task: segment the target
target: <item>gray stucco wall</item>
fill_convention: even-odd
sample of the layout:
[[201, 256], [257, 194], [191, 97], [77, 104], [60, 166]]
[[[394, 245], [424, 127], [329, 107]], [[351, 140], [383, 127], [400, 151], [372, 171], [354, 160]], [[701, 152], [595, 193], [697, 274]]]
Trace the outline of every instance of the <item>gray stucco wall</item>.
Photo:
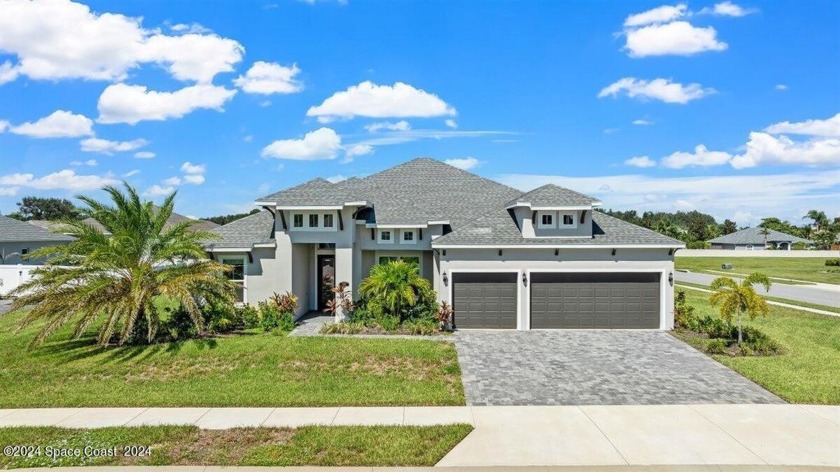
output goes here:
[[[514, 209], [514, 215], [521, 230], [524, 237], [571, 237], [592, 236], [592, 210], [549, 211], [538, 211], [536, 223], [533, 219], [533, 212], [530, 208], [524, 207], [518, 207]], [[573, 214], [577, 226], [573, 228], [564, 228], [558, 227], [564, 213], [568, 213]], [[555, 228], [540, 228], [540, 218], [542, 213], [549, 213], [553, 215]]]
[[[609, 248], [559, 250], [559, 254], [555, 257], [553, 248], [528, 248], [524, 249], [505, 249], [502, 256], [498, 255], [498, 249], [448, 249], [445, 257], [441, 253], [436, 255], [439, 263], [433, 284], [438, 294], [439, 300], [451, 303], [452, 272], [516, 272], [519, 300], [517, 325], [519, 329], [529, 329], [530, 282], [527, 286], [522, 283], [522, 274], [527, 274], [530, 281], [530, 274], [536, 272], [655, 272], [660, 274], [660, 293], [662, 304], [660, 311], [660, 329], [673, 329], [673, 288], [668, 281], [668, 274], [672, 274], [674, 269], [673, 256], [668, 256], [668, 249], [620, 249], [613, 257]], [[448, 275], [449, 283], [446, 287], [442, 282], [442, 275], [445, 271]]]
[[67, 244], [59, 241], [32, 241], [30, 242], [0, 242], [0, 255], [4, 256], [0, 260], [0, 264], [28, 264], [37, 265], [42, 263], [44, 259], [26, 259], [20, 256], [24, 248], [30, 252], [43, 247]]

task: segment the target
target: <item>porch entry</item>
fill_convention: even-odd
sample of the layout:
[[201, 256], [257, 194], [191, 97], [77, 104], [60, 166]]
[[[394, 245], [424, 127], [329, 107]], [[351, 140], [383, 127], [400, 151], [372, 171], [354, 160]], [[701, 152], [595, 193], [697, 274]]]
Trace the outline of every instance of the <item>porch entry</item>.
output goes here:
[[318, 309], [321, 310], [325, 308], [329, 300], [333, 300], [334, 296], [332, 290], [335, 285], [335, 255], [317, 255], [317, 270], [318, 292]]

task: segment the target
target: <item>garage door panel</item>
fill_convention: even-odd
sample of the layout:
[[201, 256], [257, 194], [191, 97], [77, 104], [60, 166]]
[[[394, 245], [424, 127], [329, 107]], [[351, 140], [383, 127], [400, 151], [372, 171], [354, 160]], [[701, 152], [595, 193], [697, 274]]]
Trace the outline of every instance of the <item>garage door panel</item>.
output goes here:
[[453, 307], [455, 324], [459, 329], [474, 328], [516, 328], [517, 284], [517, 273], [465, 273], [463, 274], [453, 274]]
[[533, 273], [531, 277], [531, 327], [535, 329], [556, 328], [570, 328], [574, 329], [591, 328], [607, 329], [612, 328], [659, 328], [659, 273]]

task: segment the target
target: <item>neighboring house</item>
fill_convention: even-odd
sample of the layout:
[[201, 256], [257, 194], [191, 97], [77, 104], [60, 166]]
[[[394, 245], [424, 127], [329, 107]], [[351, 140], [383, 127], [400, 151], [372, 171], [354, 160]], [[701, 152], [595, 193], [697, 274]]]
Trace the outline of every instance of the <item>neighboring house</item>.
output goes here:
[[712, 239], [708, 241], [711, 245], [712, 249], [723, 249], [756, 250], [775, 249], [790, 250], [793, 243], [803, 243], [811, 246], [811, 241], [774, 230], [768, 230], [768, 234], [762, 234], [764, 228], [758, 227], [748, 228]]
[[235, 268], [234, 277], [244, 285], [243, 301], [253, 304], [270, 296], [272, 292], [291, 291], [300, 297], [299, 314], [323, 308], [333, 295], [330, 289], [335, 283], [346, 282], [353, 293], [375, 264], [396, 258], [417, 261], [421, 275], [430, 281], [440, 300], [453, 304], [456, 328], [497, 328], [520, 329], [555, 328], [643, 328], [668, 329], [673, 327], [673, 255], [684, 243], [595, 211], [601, 203], [593, 198], [550, 184], [526, 193], [431, 159], [416, 159], [378, 173], [333, 184], [321, 178], [263, 197], [255, 203], [266, 210], [213, 230], [221, 239], [207, 244], [208, 253]]
[[64, 234], [57, 234], [43, 228], [5, 216], [0, 215], [0, 264], [36, 264], [43, 261], [35, 260], [27, 260], [23, 257], [37, 249], [42, 247], [61, 244], [67, 244], [75, 239]]
[[[56, 230], [60, 232], [61, 228], [59, 222], [44, 220], [29, 220], [27, 223], [49, 230]], [[198, 220], [193, 220], [197, 222], [189, 228], [192, 230], [210, 230], [221, 226], [210, 221]], [[89, 217], [83, 220], [84, 223], [95, 228], [104, 234], [111, 235], [104, 226], [93, 218]], [[178, 214], [173, 212], [167, 222], [167, 227], [187, 220], [192, 220], [191, 218]]]

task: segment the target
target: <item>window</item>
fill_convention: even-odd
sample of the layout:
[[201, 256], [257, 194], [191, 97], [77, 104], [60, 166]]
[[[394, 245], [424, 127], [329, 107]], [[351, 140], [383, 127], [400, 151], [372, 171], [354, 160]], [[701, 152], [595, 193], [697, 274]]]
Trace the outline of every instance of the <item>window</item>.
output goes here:
[[379, 233], [379, 242], [382, 243], [393, 243], [392, 236], [392, 232], [389, 230], [380, 230]]
[[293, 217], [293, 227], [298, 228], [302, 228], [303, 226], [303, 215], [301, 214], [294, 214]]
[[539, 214], [538, 227], [541, 228], [555, 228], [555, 214], [547, 212]]
[[232, 271], [226, 272], [226, 275], [229, 280], [237, 285], [236, 294], [235, 294], [237, 302], [244, 302], [245, 270], [245, 263], [243, 258], [235, 257], [237, 258], [222, 258], [221, 263], [231, 267]]
[[29, 248], [22, 248], [21, 250], [21, 254], [24, 255], [28, 254], [29, 252]]
[[402, 240], [404, 243], [413, 244], [416, 242], [414, 238], [414, 231], [404, 231], [406, 230], [402, 231]]
[[566, 213], [568, 214], [563, 214], [562, 217], [561, 227], [573, 228], [576, 227], [576, 223], [574, 214], [570, 214]]
[[323, 224], [324, 228], [332, 228], [334, 225], [334, 216], [331, 214], [324, 214], [323, 217]]
[[308, 219], [310, 229], [311, 228], [317, 228], [319, 225], [319, 215], [317, 214], [310, 214]]

